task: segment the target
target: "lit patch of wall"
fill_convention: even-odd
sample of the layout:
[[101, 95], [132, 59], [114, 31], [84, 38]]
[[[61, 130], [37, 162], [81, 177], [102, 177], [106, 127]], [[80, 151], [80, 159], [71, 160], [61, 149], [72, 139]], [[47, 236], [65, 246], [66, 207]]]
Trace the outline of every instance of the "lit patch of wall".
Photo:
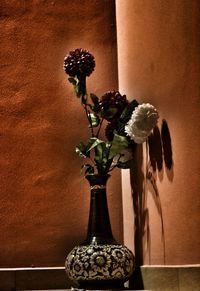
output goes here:
[[[142, 102], [151, 102], [159, 111], [160, 115], [159, 130], [161, 129], [163, 119], [167, 122], [171, 140], [173, 165], [169, 171], [164, 161], [161, 169], [153, 172], [162, 208], [165, 243], [165, 261], [164, 256], [163, 243], [161, 239], [161, 224], [160, 215], [155, 204], [155, 193], [149, 180], [143, 181], [146, 187], [147, 201], [146, 205], [149, 210], [149, 223], [151, 239], [151, 260], [149, 261], [148, 250], [143, 249], [144, 264], [192, 264], [199, 263], [200, 259], [199, 247], [200, 243], [200, 234], [199, 230], [200, 220], [199, 212], [200, 208], [200, 181], [199, 177], [200, 169], [200, 157], [199, 153], [200, 135], [199, 127], [200, 111], [200, 89], [199, 85], [200, 67], [200, 55], [199, 51], [200, 39], [200, 28], [199, 1], [168, 1], [148, 0], [144, 1], [118, 0], [116, 6], [118, 49], [119, 81], [119, 89], [131, 99], [135, 98]], [[126, 215], [125, 232], [125, 241], [130, 245], [133, 241], [133, 232], [128, 231], [132, 227], [133, 221], [132, 207], [130, 210], [130, 223]], [[140, 169], [145, 174], [146, 170], [145, 157], [146, 151], [144, 147], [143, 158]], [[124, 208], [131, 203], [124, 192]], [[137, 172], [132, 176], [137, 178]]]

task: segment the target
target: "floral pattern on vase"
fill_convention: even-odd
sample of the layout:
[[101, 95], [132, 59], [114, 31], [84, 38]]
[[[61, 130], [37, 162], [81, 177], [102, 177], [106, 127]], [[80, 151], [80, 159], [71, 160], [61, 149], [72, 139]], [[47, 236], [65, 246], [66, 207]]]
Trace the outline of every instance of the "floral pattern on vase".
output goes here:
[[115, 244], [117, 245], [96, 245], [76, 246], [69, 254], [66, 261], [65, 265], [66, 271], [69, 277], [72, 281], [75, 280], [81, 281], [88, 280], [117, 280], [119, 279], [125, 281], [130, 277], [133, 271], [134, 267], [134, 258], [132, 252], [125, 246]]

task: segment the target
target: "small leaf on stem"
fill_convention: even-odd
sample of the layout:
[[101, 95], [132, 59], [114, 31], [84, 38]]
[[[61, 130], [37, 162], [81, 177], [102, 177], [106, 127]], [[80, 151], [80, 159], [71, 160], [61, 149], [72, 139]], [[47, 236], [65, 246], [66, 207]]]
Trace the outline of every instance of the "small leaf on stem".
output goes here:
[[100, 124], [100, 120], [99, 116], [93, 113], [89, 113], [88, 116], [88, 117], [90, 120], [89, 128], [90, 127], [96, 127]]

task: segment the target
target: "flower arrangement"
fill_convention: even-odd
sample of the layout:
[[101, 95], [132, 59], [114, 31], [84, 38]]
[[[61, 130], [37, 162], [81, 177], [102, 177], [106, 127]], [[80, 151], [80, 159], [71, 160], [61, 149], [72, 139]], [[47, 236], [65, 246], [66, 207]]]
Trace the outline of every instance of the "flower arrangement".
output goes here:
[[[134, 143], [140, 144], [146, 141], [152, 130], [155, 126], [159, 117], [158, 113], [154, 106], [148, 103], [140, 104], [135, 100], [128, 102], [126, 95], [121, 95], [120, 92], [115, 90], [107, 92], [99, 98], [93, 93], [88, 94], [86, 86], [86, 78], [90, 76], [95, 67], [95, 61], [94, 57], [89, 51], [79, 48], [68, 54], [64, 60], [64, 67], [65, 73], [69, 76], [68, 81], [74, 86], [75, 94], [79, 98], [86, 115], [88, 122], [88, 126], [90, 130], [90, 137], [86, 143], [80, 142], [76, 147], [76, 153], [81, 157], [86, 158], [90, 161], [83, 164], [82, 168], [85, 172], [85, 175], [92, 174], [106, 175], [112, 171], [115, 167], [125, 169], [130, 168], [132, 157], [132, 148]], [[104, 135], [102, 139], [102, 129], [105, 129]]]

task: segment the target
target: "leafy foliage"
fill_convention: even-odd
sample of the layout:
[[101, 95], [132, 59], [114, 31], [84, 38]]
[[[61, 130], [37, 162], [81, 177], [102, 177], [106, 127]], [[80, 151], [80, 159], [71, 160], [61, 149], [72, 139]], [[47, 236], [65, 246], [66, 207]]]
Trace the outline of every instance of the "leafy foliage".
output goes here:
[[[125, 169], [130, 167], [130, 158], [124, 161], [124, 152], [131, 147], [133, 142], [126, 136], [124, 128], [130, 118], [133, 111], [138, 104], [136, 100], [129, 102], [124, 94], [123, 96], [117, 91], [110, 91], [106, 93], [100, 98], [96, 95], [92, 93], [88, 94], [86, 88], [86, 77], [89, 75], [85, 72], [92, 72], [94, 64], [91, 56], [87, 55], [84, 55], [86, 59], [91, 57], [91, 64], [93, 67], [84, 67], [84, 70], [79, 69], [80, 60], [84, 65], [80, 56], [75, 64], [76, 54], [73, 60], [73, 64], [68, 61], [68, 58], [65, 59], [65, 69], [66, 73], [73, 72], [67, 80], [73, 85], [75, 94], [79, 98], [86, 115], [88, 122], [88, 127], [90, 131], [90, 136], [86, 142], [81, 142], [76, 146], [75, 151], [80, 157], [89, 160], [81, 166], [81, 170], [84, 171], [85, 175], [98, 173], [102, 175], [108, 173], [117, 167]], [[108, 127], [107, 131], [112, 130], [111, 134], [109, 134], [109, 139], [105, 135], [102, 139], [102, 129], [106, 127], [106, 123]], [[77, 74], [73, 73], [77, 71]], [[101, 133], [101, 139], [99, 137]]]
[[86, 143], [81, 142], [76, 146], [75, 150], [78, 155], [83, 158], [91, 160], [90, 162], [82, 165], [81, 171], [84, 171], [85, 175], [97, 173], [103, 175], [108, 173], [117, 167], [117, 168], [126, 169], [130, 167], [130, 159], [127, 161], [122, 161], [121, 159], [124, 155], [120, 154], [125, 150], [131, 147], [132, 143], [129, 138], [125, 135], [124, 128], [127, 122], [130, 118], [133, 111], [138, 104], [136, 100], [134, 100], [131, 102], [127, 102], [127, 105], [119, 117], [114, 123], [116, 126], [113, 130], [113, 136], [112, 140], [107, 140], [105, 137], [105, 140], [99, 139], [99, 136], [102, 129], [102, 122], [109, 124], [111, 119], [113, 123], [113, 117], [116, 115], [117, 109], [115, 106], [101, 107], [101, 99], [93, 93], [86, 94], [86, 78], [75, 76], [68, 79], [70, 83], [74, 86], [74, 90], [77, 97], [80, 98], [81, 103], [85, 111], [88, 122], [88, 126], [91, 132], [91, 136]]
[[[90, 159], [90, 163], [86, 163], [82, 165], [81, 170], [84, 171], [85, 175], [97, 173], [103, 175], [108, 173], [117, 167], [118, 168], [125, 169], [130, 168], [130, 159], [127, 161], [123, 161], [122, 158], [124, 156], [123, 152], [131, 147], [132, 143], [129, 138], [125, 134], [124, 129], [125, 125], [130, 118], [133, 110], [137, 105], [137, 101], [133, 101], [127, 104], [127, 107], [123, 111], [120, 117], [115, 124], [116, 124], [116, 128], [114, 129], [113, 136], [112, 140], [103, 140], [98, 137], [102, 129], [102, 123], [105, 122], [109, 125], [109, 121], [116, 113], [116, 108], [107, 108], [105, 111], [105, 108], [101, 108], [100, 98], [93, 94], [80, 96], [77, 93], [77, 97], [81, 97], [81, 103], [85, 110], [88, 122], [88, 126], [91, 132], [91, 136], [86, 143], [80, 142], [76, 147], [76, 153], [81, 157]], [[74, 79], [70, 81], [73, 85], [78, 86], [74, 83]], [[74, 92], [77, 92], [76, 88]]]

